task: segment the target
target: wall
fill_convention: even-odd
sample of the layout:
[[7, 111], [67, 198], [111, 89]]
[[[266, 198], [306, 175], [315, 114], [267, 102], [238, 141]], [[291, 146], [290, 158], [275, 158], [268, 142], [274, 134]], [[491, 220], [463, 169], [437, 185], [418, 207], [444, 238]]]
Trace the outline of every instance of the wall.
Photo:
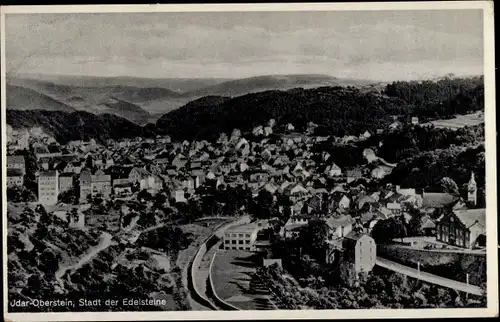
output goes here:
[[470, 284], [477, 285], [486, 282], [486, 255], [479, 253], [453, 252], [448, 252], [440, 250], [436, 251], [420, 249], [414, 249], [403, 247], [396, 245], [377, 245], [377, 256], [383, 258], [411, 267], [416, 268], [420, 261], [420, 268], [424, 271], [429, 273], [463, 282], [466, 282], [466, 274], [469, 273], [469, 280]]

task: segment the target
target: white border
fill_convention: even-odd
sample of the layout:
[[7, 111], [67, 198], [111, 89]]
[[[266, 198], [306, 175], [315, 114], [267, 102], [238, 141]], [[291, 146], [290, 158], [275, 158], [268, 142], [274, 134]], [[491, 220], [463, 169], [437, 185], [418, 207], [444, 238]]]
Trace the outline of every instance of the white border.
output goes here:
[[[202, 5], [196, 4], [182, 5], [178, 4], [166, 5], [87, 5], [65, 6], [1, 6], [0, 26], [1, 36], [1, 90], [2, 148], [3, 160], [6, 160], [6, 128], [3, 123], [6, 117], [5, 106], [5, 24], [4, 15], [19, 13], [62, 13], [165, 12], [205, 12], [216, 11], [220, 12], [243, 11], [297, 11], [416, 10], [443, 9], [484, 9], [484, 68], [485, 90], [486, 173], [487, 231], [487, 279], [488, 307], [475, 309], [385, 309], [363, 310], [320, 310], [294, 311], [290, 310], [270, 311], [236, 311], [229, 312], [211, 311], [161, 312], [110, 312], [86, 313], [5, 313], [8, 306], [7, 297], [7, 219], [6, 190], [2, 189], [3, 236], [4, 294], [4, 319], [11, 321], [101, 321], [120, 320], [125, 321], [148, 320], [215, 320], [243, 319], [247, 320], [278, 319], [318, 319], [391, 318], [482, 317], [498, 316], [498, 287], [496, 177], [496, 147], [495, 102], [493, 1], [444, 1], [440, 2], [337, 3], [316, 3], [302, 4], [298, 3], [278, 4], [210, 4]], [[6, 167], [1, 166], [2, 182], [6, 182]]]

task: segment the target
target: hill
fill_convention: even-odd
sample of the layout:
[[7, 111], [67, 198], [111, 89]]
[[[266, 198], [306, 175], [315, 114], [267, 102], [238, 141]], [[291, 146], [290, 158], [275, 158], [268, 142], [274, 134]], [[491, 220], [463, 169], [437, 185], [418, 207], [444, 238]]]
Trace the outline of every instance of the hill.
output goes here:
[[299, 87], [306, 88], [310, 88], [328, 86], [344, 86], [367, 85], [373, 82], [365, 81], [342, 79], [325, 75], [319, 75], [305, 74], [303, 75], [271, 75], [261, 76], [232, 80], [212, 86], [200, 89], [189, 93], [190, 96], [205, 96], [209, 95], [230, 96], [238, 96], [246, 94], [270, 90], [286, 90]]
[[70, 75], [58, 75], [36, 74], [17, 75], [21, 79], [35, 79], [39, 81], [52, 83], [58, 85], [64, 85], [80, 87], [125, 87], [148, 88], [163, 88], [178, 93], [184, 93], [211, 86], [231, 80], [224, 78], [154, 78], [132, 77], [125, 76], [121, 77], [109, 77]]
[[62, 111], [72, 112], [75, 109], [50, 97], [31, 89], [7, 84], [6, 93], [6, 105], [7, 109], [26, 110], [37, 110]]
[[154, 135], [151, 131], [149, 127], [143, 127], [118, 116], [110, 114], [105, 114], [97, 115], [90, 113], [81, 111], [71, 112], [34, 110], [30, 111], [11, 110], [7, 110], [7, 123], [15, 129], [23, 128], [40, 127], [48, 134], [53, 136], [59, 143], [64, 144], [72, 140], [87, 140], [94, 139], [99, 142], [103, 142], [108, 139], [116, 139], [138, 137], [136, 136], [148, 137]]
[[[297, 87], [310, 88], [325, 86], [351, 86], [366, 86], [367, 90], [373, 91], [372, 82], [343, 79], [322, 75], [279, 75], [252, 77], [237, 80], [184, 78], [178, 79], [171, 78], [163, 79], [154, 79], [127, 77], [101, 77], [46, 75], [20, 75], [22, 76], [9, 78], [7, 83], [34, 90], [75, 109], [99, 114], [104, 113], [112, 113], [140, 124], [154, 122], [164, 114], [205, 96], [239, 96], [251, 93], [270, 90], [286, 90]], [[121, 100], [120, 107], [113, 109], [107, 104], [109, 100]], [[10, 109], [20, 109], [14, 105]], [[143, 113], [140, 109], [147, 113]]]
[[[322, 87], [310, 89], [297, 88], [285, 91], [272, 90], [240, 96], [210, 105], [194, 106], [188, 104], [161, 117], [156, 123], [159, 132], [168, 134], [177, 139], [214, 139], [221, 133], [230, 133], [235, 127], [247, 132], [255, 126], [265, 124], [270, 118], [274, 118], [279, 126], [292, 122], [297, 130], [304, 130], [307, 122], [313, 122], [319, 125], [316, 131], [321, 135], [358, 135], [367, 131], [375, 133], [377, 129], [386, 127], [394, 121], [394, 117], [404, 121], [413, 116], [419, 117], [421, 122], [441, 118], [449, 118], [457, 114], [465, 114], [484, 109], [484, 86], [482, 77], [449, 79], [444, 81], [428, 82], [397, 82], [386, 85], [385, 90], [375, 85], [370, 91], [365, 87]], [[420, 94], [407, 94], [415, 91]]]
[[186, 105], [161, 117], [156, 123], [158, 131], [166, 133], [176, 138], [185, 139], [215, 138], [221, 133], [230, 133], [235, 127], [244, 131], [251, 130], [254, 126], [265, 124], [270, 118], [274, 118], [278, 124], [293, 123], [298, 130], [303, 129], [309, 121], [320, 125], [320, 129], [332, 134], [343, 135], [347, 133], [355, 133], [359, 134], [367, 130], [374, 130], [392, 121], [390, 115], [398, 115], [404, 112], [399, 99], [385, 98], [375, 93], [364, 93], [357, 89], [337, 86], [311, 89], [296, 89], [285, 91], [267, 91], [253, 94], [249, 94], [226, 100], [219, 104], [207, 106], [194, 106]]

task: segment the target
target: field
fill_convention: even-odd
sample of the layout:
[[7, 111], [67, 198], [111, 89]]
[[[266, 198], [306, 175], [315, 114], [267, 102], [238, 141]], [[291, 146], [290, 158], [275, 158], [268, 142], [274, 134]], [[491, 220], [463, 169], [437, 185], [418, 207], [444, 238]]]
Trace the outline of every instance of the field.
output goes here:
[[250, 252], [240, 251], [218, 251], [212, 269], [212, 274], [215, 290], [218, 296], [225, 301], [243, 310], [260, 310], [273, 309], [269, 297], [269, 291], [263, 289], [262, 284], [253, 277], [253, 274], [260, 265], [259, 257]]
[[452, 119], [431, 121], [430, 123], [433, 124], [436, 128], [440, 128], [457, 129], [467, 126], [473, 126], [478, 125], [484, 122], [484, 117], [481, 115], [474, 113], [475, 114], [459, 115]]

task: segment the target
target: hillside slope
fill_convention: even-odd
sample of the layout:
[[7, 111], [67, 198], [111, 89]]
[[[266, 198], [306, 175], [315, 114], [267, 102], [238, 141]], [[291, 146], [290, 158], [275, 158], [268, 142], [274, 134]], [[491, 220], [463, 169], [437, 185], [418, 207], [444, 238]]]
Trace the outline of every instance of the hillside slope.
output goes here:
[[108, 139], [112, 139], [129, 138], [138, 136], [147, 137], [154, 135], [147, 127], [143, 127], [118, 116], [110, 114], [95, 115], [91, 113], [80, 111], [70, 113], [58, 111], [43, 111], [39, 110], [29, 111], [7, 110], [7, 124], [11, 125], [14, 129], [24, 128], [39, 127], [43, 128], [46, 133], [53, 136], [59, 143], [64, 144], [72, 140], [87, 140], [94, 139], [99, 142], [103, 142]]
[[75, 109], [50, 97], [31, 89], [7, 84], [6, 93], [6, 105], [7, 109], [16, 110], [38, 110], [61, 111], [71, 112]]
[[334, 86], [365, 85], [371, 83], [367, 81], [358, 81], [343, 79], [325, 75], [313, 75], [305, 74], [303, 75], [272, 75], [260, 76], [228, 81], [217, 85], [200, 89], [196, 91], [190, 92], [190, 96], [205, 96], [209, 95], [230, 96], [238, 96], [258, 92], [272, 90], [286, 90], [299, 87], [306, 88], [310, 88], [328, 86]]

